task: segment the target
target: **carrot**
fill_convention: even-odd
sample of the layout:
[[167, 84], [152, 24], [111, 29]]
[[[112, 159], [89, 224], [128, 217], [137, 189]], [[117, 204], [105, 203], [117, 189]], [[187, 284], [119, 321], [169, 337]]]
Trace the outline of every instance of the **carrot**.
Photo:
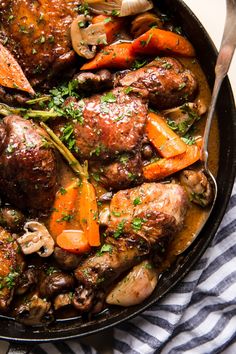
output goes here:
[[175, 156], [171, 158], [164, 158], [159, 160], [144, 167], [143, 171], [145, 179], [150, 181], [162, 179], [179, 171], [191, 165], [200, 159], [200, 149], [198, 145], [187, 145], [187, 149], [183, 154]]
[[115, 45], [106, 46], [96, 55], [94, 59], [84, 64], [80, 69], [83, 70], [90, 70], [103, 68], [128, 69], [134, 61], [136, 57], [132, 53], [132, 43], [120, 43]]
[[68, 251], [72, 253], [79, 253], [77, 254], [84, 253], [90, 251], [90, 246], [89, 244], [86, 236], [82, 230], [65, 230], [60, 234], [58, 235], [56, 241], [59, 247]]
[[98, 209], [96, 199], [95, 189], [91, 183], [89, 183], [87, 179], [83, 179], [82, 182], [80, 197], [80, 223], [91, 247], [92, 246], [99, 246], [100, 244], [99, 225], [97, 220], [98, 218]]
[[157, 55], [160, 53], [172, 54], [177, 55], [189, 57], [195, 56], [195, 51], [191, 43], [186, 39], [182, 36], [170, 31], [163, 30], [155, 28], [153, 28], [148, 31], [133, 41], [133, 52], [136, 54], [153, 55]]
[[124, 23], [123, 19], [119, 18], [112, 17], [104, 15], [97, 15], [99, 16], [95, 16], [92, 20], [92, 24], [103, 23], [104, 23], [105, 30], [108, 44], [112, 43], [113, 41], [117, 39], [117, 35], [122, 28]]
[[25, 91], [31, 94], [35, 94], [35, 93], [33, 89], [24, 74], [20, 66], [8, 50], [0, 43], [0, 85], [9, 88], [13, 88]]
[[151, 112], [148, 114], [148, 118], [146, 126], [146, 132], [149, 139], [158, 151], [161, 156], [167, 158], [175, 156], [184, 153], [186, 150], [187, 146], [175, 132], [170, 128], [168, 126], [164, 119], [159, 115]]
[[90, 246], [99, 246], [100, 242], [99, 225], [97, 220], [98, 214], [98, 209], [95, 190], [93, 186], [89, 181], [88, 168], [88, 164], [87, 160], [82, 166], [79, 162], [74, 156], [66, 147], [56, 135], [45, 123], [41, 122], [41, 126], [45, 129], [50, 137], [49, 140], [57, 149], [67, 161], [74, 172], [80, 177], [79, 200], [79, 218], [81, 226], [87, 239]]
[[50, 216], [48, 225], [49, 227], [50, 234], [55, 238], [60, 234], [66, 229], [74, 229], [76, 224], [80, 221], [75, 219], [77, 218], [76, 212], [78, 208], [79, 192], [79, 185], [78, 187], [79, 179], [71, 183], [65, 188], [59, 190], [56, 195], [53, 207], [53, 210]]

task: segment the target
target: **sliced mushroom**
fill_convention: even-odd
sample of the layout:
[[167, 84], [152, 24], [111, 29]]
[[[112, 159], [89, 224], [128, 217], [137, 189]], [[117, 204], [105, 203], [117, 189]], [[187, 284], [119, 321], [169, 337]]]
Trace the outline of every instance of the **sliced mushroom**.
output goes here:
[[162, 28], [163, 26], [163, 24], [160, 18], [155, 14], [148, 12], [143, 13], [135, 17], [131, 24], [131, 31], [132, 35], [136, 38], [138, 37], [149, 30], [150, 28], [154, 26], [158, 28]]
[[54, 302], [54, 306], [55, 310], [57, 310], [61, 308], [72, 304], [72, 296], [74, 296], [70, 293], [66, 293], [64, 294], [60, 294], [56, 296]]
[[25, 302], [15, 309], [15, 314], [18, 321], [24, 324], [29, 326], [42, 324], [43, 320], [42, 322], [43, 317], [47, 314], [51, 306], [50, 302], [48, 302], [38, 297], [38, 295], [34, 294], [30, 299], [25, 301]]
[[41, 223], [34, 221], [30, 221], [25, 224], [24, 229], [26, 231], [25, 234], [17, 239], [18, 244], [20, 245], [23, 253], [27, 255], [36, 252], [42, 257], [48, 257], [53, 253], [54, 249], [54, 245], [55, 243], [52, 237], [49, 233], [46, 227]]
[[206, 106], [203, 101], [199, 101], [196, 103], [188, 102], [181, 106], [166, 110], [161, 111], [165, 118], [169, 120], [169, 123], [174, 130], [181, 136], [185, 135], [186, 133], [197, 120], [200, 119], [200, 115], [204, 114], [206, 111]]
[[158, 279], [158, 274], [149, 260], [145, 260], [131, 270], [126, 277], [121, 280], [113, 289], [108, 295], [106, 299], [106, 303], [113, 305], [117, 305], [126, 307], [136, 305], [142, 302], [151, 295], [156, 286]]
[[87, 28], [86, 25], [92, 19], [90, 16], [80, 15], [71, 23], [71, 36], [72, 44], [73, 48], [78, 55], [87, 58], [85, 59], [90, 59], [94, 57], [96, 53], [96, 46], [101, 43], [106, 44], [107, 40], [104, 23], [90, 24]]

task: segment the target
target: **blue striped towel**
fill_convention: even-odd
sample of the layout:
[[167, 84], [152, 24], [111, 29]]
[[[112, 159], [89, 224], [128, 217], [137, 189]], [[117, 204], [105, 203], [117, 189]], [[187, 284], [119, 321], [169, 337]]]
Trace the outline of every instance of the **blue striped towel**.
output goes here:
[[[214, 354], [219, 353], [236, 354], [236, 182], [233, 191], [227, 211], [216, 236], [200, 260], [186, 277], [166, 296], [154, 306], [137, 317], [114, 328], [113, 353], [118, 354], [122, 353], [131, 354], [180, 354], [184, 353], [193, 354]], [[98, 352], [93, 348], [75, 340], [61, 343], [49, 344], [43, 344], [33, 350], [33, 354], [97, 354]]]

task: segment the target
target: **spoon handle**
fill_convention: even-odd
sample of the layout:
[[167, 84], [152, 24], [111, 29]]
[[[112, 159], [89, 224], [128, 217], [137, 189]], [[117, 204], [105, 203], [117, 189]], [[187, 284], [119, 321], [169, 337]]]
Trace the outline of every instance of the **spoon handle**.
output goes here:
[[212, 95], [211, 101], [206, 122], [204, 134], [203, 139], [203, 144], [201, 154], [201, 159], [204, 163], [207, 170], [208, 154], [208, 143], [211, 125], [212, 120], [214, 113], [217, 100], [221, 85], [229, 69], [236, 45], [236, 0], [227, 0], [227, 6], [225, 26], [221, 44], [215, 67], [215, 80]]

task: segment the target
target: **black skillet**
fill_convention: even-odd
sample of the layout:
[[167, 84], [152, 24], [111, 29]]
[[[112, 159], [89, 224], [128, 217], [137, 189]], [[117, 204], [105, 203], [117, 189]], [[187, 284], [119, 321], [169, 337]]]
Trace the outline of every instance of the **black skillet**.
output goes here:
[[[49, 341], [55, 341], [79, 338], [93, 334], [112, 327], [137, 315], [145, 310], [152, 305], [162, 297], [179, 281], [186, 275], [194, 264], [201, 256], [214, 236], [224, 215], [230, 196], [235, 177], [236, 167], [236, 114], [234, 101], [230, 85], [227, 77], [223, 83], [218, 101], [217, 110], [220, 135], [220, 154], [219, 169], [217, 178], [218, 188], [218, 194], [216, 202], [212, 212], [207, 222], [198, 237], [189, 249], [177, 259], [177, 263], [163, 275], [151, 297], [139, 305], [130, 308], [122, 309], [114, 309], [102, 313], [92, 320], [84, 320], [77, 318], [57, 321], [49, 326], [36, 328], [26, 327], [7, 317], [0, 316], [0, 339], [10, 341], [11, 345], [8, 353], [22, 354], [27, 352], [30, 348], [37, 343]], [[158, 7], [165, 12], [169, 12], [175, 17], [177, 25], [181, 25], [185, 34], [189, 37], [197, 52], [197, 56], [204, 71], [211, 88], [214, 81], [214, 68], [217, 54], [214, 45], [203, 27], [194, 15], [182, 0], [158, 0]]]

